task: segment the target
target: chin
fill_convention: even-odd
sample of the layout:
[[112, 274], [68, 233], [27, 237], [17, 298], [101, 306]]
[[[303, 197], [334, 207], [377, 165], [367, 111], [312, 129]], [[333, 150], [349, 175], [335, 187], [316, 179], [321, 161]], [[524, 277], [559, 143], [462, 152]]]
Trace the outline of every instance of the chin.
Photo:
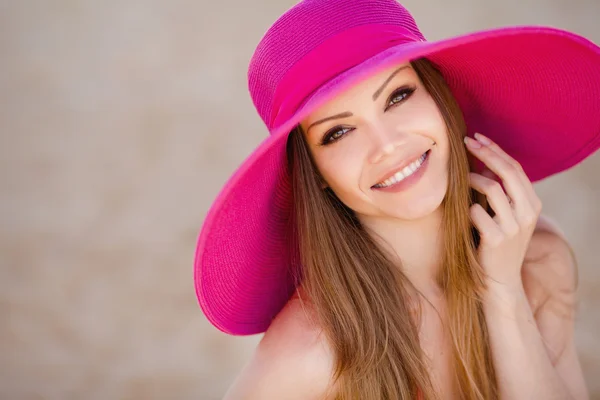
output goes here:
[[417, 220], [422, 219], [432, 214], [438, 210], [442, 204], [445, 194], [445, 190], [443, 191], [438, 191], [439, 193], [430, 192], [427, 196], [420, 196], [418, 201], [412, 201], [408, 203], [400, 204], [396, 203], [395, 207], [386, 207], [381, 209], [385, 216], [392, 218], [404, 220]]
[[446, 184], [441, 180], [433, 186], [425, 186], [423, 190], [413, 192], [410, 196], [411, 200], [394, 195], [385, 201], [380, 200], [372, 203], [367, 207], [359, 207], [354, 208], [350, 206], [357, 214], [362, 215], [368, 218], [386, 218], [410, 221], [414, 221], [425, 218], [438, 210], [442, 204], [446, 194]]

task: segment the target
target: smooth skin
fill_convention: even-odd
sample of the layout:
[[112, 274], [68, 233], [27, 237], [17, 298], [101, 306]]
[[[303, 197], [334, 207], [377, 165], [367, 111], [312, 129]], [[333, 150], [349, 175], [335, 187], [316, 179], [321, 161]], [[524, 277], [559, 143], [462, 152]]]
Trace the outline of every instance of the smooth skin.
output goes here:
[[[301, 124], [305, 130], [317, 121], [345, 112], [344, 117], [329, 120], [311, 128], [306, 134], [315, 162], [327, 185], [354, 210], [361, 222], [386, 240], [403, 261], [403, 271], [425, 297], [420, 334], [422, 349], [431, 361], [431, 376], [443, 398], [457, 398], [451, 377], [451, 344], [444, 328], [446, 317], [444, 296], [435, 283], [443, 239], [439, 236], [442, 211], [440, 205], [445, 195], [449, 149], [446, 129], [437, 107], [410, 66], [404, 65], [377, 73], [343, 93], [308, 117]], [[542, 204], [520, 164], [480, 133], [476, 139], [466, 139], [465, 145], [470, 155], [482, 161], [488, 169], [481, 174], [470, 173], [471, 187], [485, 195], [496, 214], [492, 219], [478, 204], [470, 209], [471, 218], [482, 236], [478, 257], [488, 276], [488, 290], [484, 308], [502, 399], [587, 399], [588, 395], [574, 344], [574, 322], [577, 279], [576, 263], [564, 235], [552, 221], [541, 215]], [[335, 390], [331, 383], [334, 360], [331, 348], [317, 326], [311, 324], [311, 306], [304, 308], [295, 296], [279, 314], [268, 329], [251, 359], [226, 394], [225, 399], [330, 399]], [[405, 191], [385, 194], [373, 187], [384, 175], [408, 158], [430, 149], [429, 166], [420, 181]], [[376, 92], [382, 94], [376, 101], [371, 94]], [[323, 145], [325, 137], [332, 141]]]

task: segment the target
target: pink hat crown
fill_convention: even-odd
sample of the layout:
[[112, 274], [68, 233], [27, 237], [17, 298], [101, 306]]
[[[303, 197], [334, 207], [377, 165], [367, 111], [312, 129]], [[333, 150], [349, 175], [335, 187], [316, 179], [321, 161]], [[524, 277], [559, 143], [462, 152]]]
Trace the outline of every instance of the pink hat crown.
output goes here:
[[[286, 119], [298, 107], [299, 103], [317, 89], [319, 85], [325, 83], [353, 65], [345, 65], [338, 62], [336, 66], [323, 66], [323, 63], [336, 62], [326, 55], [331, 54], [332, 42], [329, 49], [325, 48], [326, 42], [336, 39], [335, 48], [343, 47], [343, 51], [351, 51], [360, 39], [364, 48], [352, 57], [352, 63], [356, 64], [373, 55], [363, 49], [368, 45], [369, 35], [364, 29], [355, 35], [340, 35], [355, 28], [365, 28], [371, 26], [394, 28], [395, 35], [372, 33], [371, 38], [380, 42], [378, 46], [372, 46], [374, 53], [398, 43], [398, 33], [408, 41], [421, 41], [425, 40], [413, 17], [404, 7], [394, 0], [303, 0], [284, 14], [270, 27], [259, 43], [250, 62], [248, 72], [248, 86], [252, 100], [260, 116], [271, 132], [276, 128], [277, 122], [285, 119], [281, 114], [282, 104], [291, 91], [295, 91], [293, 109], [286, 110]], [[299, 67], [300, 61], [312, 54], [312, 63]], [[306, 77], [303, 71], [310, 71], [313, 76], [309, 85], [303, 81]], [[321, 51], [318, 55], [313, 53], [320, 47]], [[314, 71], [322, 71], [317, 77]], [[298, 94], [298, 86], [302, 87]]]

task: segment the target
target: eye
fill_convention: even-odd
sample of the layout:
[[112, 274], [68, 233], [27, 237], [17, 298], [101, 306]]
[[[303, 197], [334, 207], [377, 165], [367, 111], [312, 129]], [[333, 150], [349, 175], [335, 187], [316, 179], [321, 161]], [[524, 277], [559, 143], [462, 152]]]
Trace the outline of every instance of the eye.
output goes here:
[[390, 96], [388, 100], [388, 108], [392, 106], [396, 105], [402, 102], [408, 98], [415, 92], [416, 88], [417, 87], [406, 87], [406, 86], [398, 89], [393, 92]]
[[348, 128], [344, 128], [336, 127], [326, 132], [321, 141], [321, 145], [327, 145], [332, 143], [338, 140], [342, 137], [349, 131], [352, 129]]

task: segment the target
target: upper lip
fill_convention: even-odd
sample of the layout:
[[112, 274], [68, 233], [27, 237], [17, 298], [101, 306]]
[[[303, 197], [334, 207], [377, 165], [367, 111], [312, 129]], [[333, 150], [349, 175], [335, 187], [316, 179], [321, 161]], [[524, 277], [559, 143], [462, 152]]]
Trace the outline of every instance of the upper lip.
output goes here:
[[379, 178], [374, 186], [381, 183], [390, 178], [398, 172], [402, 170], [413, 162], [418, 160], [421, 156], [429, 150], [430, 149], [414, 153], [411, 155], [404, 158], [404, 161], [392, 167]]

